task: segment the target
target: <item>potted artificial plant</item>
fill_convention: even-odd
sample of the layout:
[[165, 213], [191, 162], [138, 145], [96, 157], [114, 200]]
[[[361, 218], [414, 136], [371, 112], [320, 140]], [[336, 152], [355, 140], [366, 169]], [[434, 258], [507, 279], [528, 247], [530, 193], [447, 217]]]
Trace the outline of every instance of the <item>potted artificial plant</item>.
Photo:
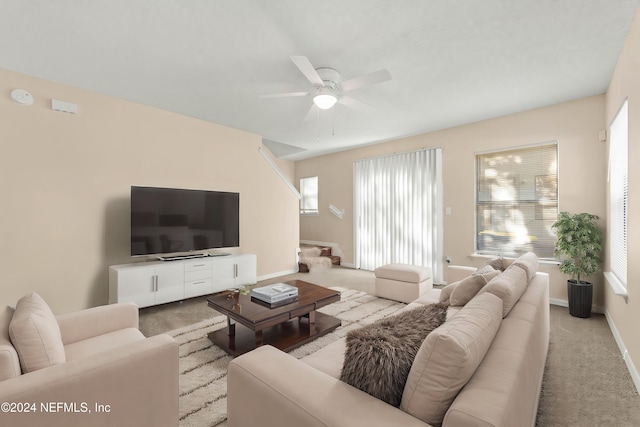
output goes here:
[[569, 308], [571, 316], [586, 318], [590, 317], [592, 304], [593, 284], [583, 279], [594, 274], [599, 271], [600, 263], [601, 241], [602, 237], [601, 232], [597, 225], [598, 216], [587, 213], [570, 214], [566, 212], [560, 212], [557, 219], [552, 226], [556, 233], [555, 255], [562, 259], [559, 268], [562, 273], [572, 276], [567, 282]]

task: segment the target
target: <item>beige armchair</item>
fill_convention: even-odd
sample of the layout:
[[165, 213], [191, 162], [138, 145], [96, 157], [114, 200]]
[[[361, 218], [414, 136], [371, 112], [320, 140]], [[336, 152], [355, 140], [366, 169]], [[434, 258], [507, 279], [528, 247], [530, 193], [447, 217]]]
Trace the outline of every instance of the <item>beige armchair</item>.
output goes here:
[[178, 426], [178, 345], [172, 337], [163, 334], [146, 339], [138, 329], [138, 307], [131, 302], [97, 307], [66, 315], [54, 316], [40, 297], [35, 293], [20, 299], [15, 309], [7, 307], [0, 314], [0, 419], [0, 425], [23, 426], [45, 425], [50, 426]]

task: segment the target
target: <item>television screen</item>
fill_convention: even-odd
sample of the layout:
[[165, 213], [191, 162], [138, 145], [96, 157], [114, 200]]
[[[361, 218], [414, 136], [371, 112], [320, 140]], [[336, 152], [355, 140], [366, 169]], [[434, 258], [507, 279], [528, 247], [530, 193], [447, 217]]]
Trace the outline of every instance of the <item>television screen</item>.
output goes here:
[[200, 251], [217, 248], [239, 247], [239, 193], [228, 192], [179, 189], [131, 186], [131, 256]]

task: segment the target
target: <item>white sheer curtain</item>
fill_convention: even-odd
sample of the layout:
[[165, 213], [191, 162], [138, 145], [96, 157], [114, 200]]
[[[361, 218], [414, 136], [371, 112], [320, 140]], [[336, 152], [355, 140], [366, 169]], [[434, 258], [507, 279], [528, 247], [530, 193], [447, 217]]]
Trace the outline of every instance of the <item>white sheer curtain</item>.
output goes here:
[[354, 162], [354, 196], [355, 264], [356, 268], [372, 270], [381, 265], [389, 263], [403, 263], [431, 267], [434, 283], [442, 283], [443, 279], [441, 148], [436, 148], [371, 159], [367, 159]]

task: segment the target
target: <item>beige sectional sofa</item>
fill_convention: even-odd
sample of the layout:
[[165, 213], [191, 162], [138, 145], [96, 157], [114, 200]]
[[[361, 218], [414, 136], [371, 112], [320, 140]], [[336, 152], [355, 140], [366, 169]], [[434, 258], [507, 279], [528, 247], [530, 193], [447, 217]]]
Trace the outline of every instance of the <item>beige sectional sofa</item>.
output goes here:
[[272, 426], [426, 426], [534, 426], [549, 340], [549, 319], [548, 274], [537, 271], [537, 258], [529, 252], [498, 274], [467, 267], [451, 267], [449, 274], [456, 281], [444, 289], [434, 289], [402, 309], [407, 310], [444, 299], [467, 302], [462, 306], [449, 306], [446, 322], [429, 334], [417, 352], [406, 381], [399, 407], [392, 406], [340, 380], [346, 346], [343, 338], [300, 360], [269, 346], [261, 347], [235, 359], [230, 363], [228, 375], [228, 423], [229, 427]]
[[127, 426], [178, 426], [178, 344], [171, 336], [163, 335], [145, 338], [138, 328], [138, 307], [130, 302], [92, 308], [56, 317], [36, 293], [21, 298], [15, 308], [6, 306], [0, 314], [0, 425], [17, 427], [48, 426]]

